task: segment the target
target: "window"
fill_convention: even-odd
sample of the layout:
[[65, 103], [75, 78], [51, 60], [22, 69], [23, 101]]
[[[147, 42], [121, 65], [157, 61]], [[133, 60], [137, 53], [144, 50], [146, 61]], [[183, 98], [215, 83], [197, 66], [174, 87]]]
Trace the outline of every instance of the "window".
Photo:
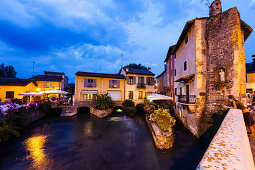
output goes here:
[[147, 85], [153, 85], [154, 79], [151, 77], [147, 77]]
[[188, 35], [187, 35], [185, 39], [185, 44], [187, 44], [189, 40]]
[[120, 88], [120, 81], [118, 80], [109, 80], [109, 88]]
[[14, 98], [14, 91], [6, 91], [6, 98]]
[[129, 84], [134, 84], [134, 77], [133, 76], [129, 76], [128, 83]]
[[44, 82], [43, 84], [44, 88], [51, 88], [51, 82]]
[[143, 99], [143, 93], [144, 92], [140, 91], [138, 93], [138, 99]]
[[90, 88], [94, 87], [95, 89], [96, 85], [96, 79], [84, 79], [84, 87], [90, 87]]
[[176, 54], [174, 54], [174, 59], [176, 59]]
[[86, 94], [86, 100], [91, 100], [96, 99], [96, 94]]
[[187, 69], [187, 61], [184, 61], [184, 71], [188, 70]]
[[182, 86], [180, 89], [180, 95], [182, 95]]
[[128, 95], [129, 93], [129, 99], [133, 99], [133, 91], [129, 91]]
[[176, 76], [176, 68], [174, 71], [174, 75]]
[[175, 88], [175, 95], [177, 95], [177, 88]]

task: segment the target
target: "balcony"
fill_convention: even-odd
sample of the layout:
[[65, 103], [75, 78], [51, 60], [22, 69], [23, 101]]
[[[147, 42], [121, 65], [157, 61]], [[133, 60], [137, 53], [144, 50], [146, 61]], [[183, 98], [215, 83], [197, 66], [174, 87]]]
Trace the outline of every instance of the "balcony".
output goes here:
[[188, 104], [195, 104], [196, 102], [196, 95], [188, 95], [190, 96], [184, 95], [177, 95], [178, 99], [177, 98], [177, 102]]
[[137, 86], [137, 88], [142, 89], [146, 89], [146, 84], [142, 83], [138, 83]]

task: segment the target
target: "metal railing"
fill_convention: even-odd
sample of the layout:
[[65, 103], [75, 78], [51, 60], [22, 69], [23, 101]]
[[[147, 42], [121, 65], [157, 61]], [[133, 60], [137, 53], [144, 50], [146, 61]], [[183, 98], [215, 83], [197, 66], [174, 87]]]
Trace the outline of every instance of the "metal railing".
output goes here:
[[181, 103], [191, 104], [195, 104], [196, 102], [196, 95], [192, 95], [186, 96], [188, 95], [177, 95], [178, 99], [176, 100]]
[[138, 83], [137, 86], [137, 88], [145, 89], [146, 88], [146, 84], [142, 83]]

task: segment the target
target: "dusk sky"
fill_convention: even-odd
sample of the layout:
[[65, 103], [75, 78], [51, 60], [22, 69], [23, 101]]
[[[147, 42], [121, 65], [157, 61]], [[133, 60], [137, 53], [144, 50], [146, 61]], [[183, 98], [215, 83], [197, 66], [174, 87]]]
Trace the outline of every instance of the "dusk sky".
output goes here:
[[[35, 61], [35, 75], [39, 74], [43, 74], [43, 71], [51, 71], [64, 72], [69, 78], [69, 82], [74, 82], [74, 76], [77, 71], [100, 72], [100, 60], [101, 62], [101, 72], [106, 73], [117, 73], [123, 64], [138, 63], [151, 67], [156, 76], [163, 71], [163, 63], [169, 46], [174, 45], [178, 39], [186, 22], [196, 17], [207, 17], [209, 11], [207, 6], [199, 0], [123, 0], [119, 0], [115, 1], [111, 0], [0, 0], [0, 64], [13, 65], [17, 72], [17, 77], [22, 78], [28, 78], [32, 76], [32, 62]], [[255, 0], [222, 0], [223, 11], [236, 6], [240, 12], [242, 20], [255, 29]], [[252, 62], [251, 55], [255, 54], [255, 33], [252, 34], [245, 43], [246, 62]]]

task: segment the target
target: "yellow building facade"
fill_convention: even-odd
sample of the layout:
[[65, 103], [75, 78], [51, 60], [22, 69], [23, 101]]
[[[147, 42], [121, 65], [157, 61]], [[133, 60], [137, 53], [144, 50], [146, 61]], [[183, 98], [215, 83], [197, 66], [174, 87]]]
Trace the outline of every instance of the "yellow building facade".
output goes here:
[[75, 76], [75, 90], [74, 101], [77, 102], [82, 101], [93, 100], [94, 99], [96, 94], [101, 94], [108, 93], [111, 98], [115, 101], [124, 101], [124, 94], [125, 88], [124, 90], [125, 84], [125, 78], [123, 75], [115, 74], [94, 73], [86, 72], [77, 72]]
[[34, 92], [36, 92], [37, 88], [36, 83], [32, 81], [26, 79], [8, 78], [0, 78], [0, 99], [3, 101], [8, 100], [13, 98], [22, 99], [23, 96], [19, 95], [19, 93]]

